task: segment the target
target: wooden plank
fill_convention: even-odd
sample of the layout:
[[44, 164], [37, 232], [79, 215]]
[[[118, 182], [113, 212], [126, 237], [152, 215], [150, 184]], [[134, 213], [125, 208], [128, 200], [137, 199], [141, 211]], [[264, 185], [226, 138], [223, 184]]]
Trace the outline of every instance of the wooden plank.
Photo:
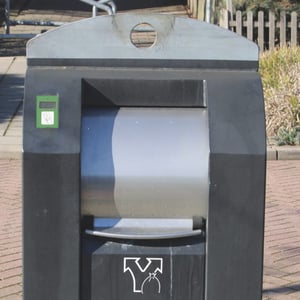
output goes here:
[[233, 15], [233, 7], [232, 0], [226, 0], [226, 7], [229, 13], [230, 19], [232, 19]]
[[240, 35], [242, 35], [242, 13], [241, 11], [237, 11], [236, 14], [236, 33]]
[[269, 12], [269, 49], [271, 50], [275, 48], [275, 28], [276, 30], [275, 16], [274, 12]]
[[297, 12], [292, 12], [291, 17], [291, 46], [297, 46], [297, 24], [298, 26], [297, 17]]
[[[266, 22], [264, 18], [265, 16], [263, 11], [258, 11], [258, 21], [254, 20], [253, 12], [249, 11], [247, 13], [247, 19], [243, 21], [243, 12], [239, 11], [236, 12], [235, 19], [231, 18], [228, 9], [221, 9], [220, 14], [219, 25], [224, 28], [234, 31], [238, 34], [243, 35], [243, 28], [247, 27], [247, 38], [252, 41], [257, 39], [257, 42], [261, 51], [263, 51], [268, 42], [268, 49], [274, 49], [277, 44], [277, 39], [280, 46], [284, 46], [288, 43], [289, 45], [294, 46], [298, 45], [299, 41], [299, 31], [300, 25], [298, 19], [298, 12], [291, 12], [291, 21], [287, 23], [287, 15], [285, 11], [280, 12], [280, 21], [276, 19], [275, 13], [271, 12], [268, 13], [270, 19]], [[287, 42], [287, 35], [289, 29], [290, 31], [290, 35], [288, 35], [291, 38]], [[268, 41], [264, 39], [266, 38], [265, 33], [268, 29]], [[258, 34], [256, 39], [255, 32], [255, 28], [257, 28]]]
[[190, 0], [190, 4], [189, 8], [190, 12], [190, 16], [193, 17], [193, 11], [194, 7], [193, 9], [194, 0]]
[[259, 11], [258, 14], [258, 44], [261, 52], [264, 51], [264, 13], [263, 11]]
[[177, 5], [173, 6], [159, 7], [139, 9], [129, 10], [125, 12], [132, 13], [139, 13], [143, 14], [152, 13], [157, 13], [170, 14], [186, 16], [188, 15], [188, 13], [185, 6], [181, 5]]
[[197, 18], [200, 20], [204, 21], [205, 17], [205, 1], [203, 0], [199, 0], [198, 3], [198, 11]]
[[191, 0], [191, 9], [192, 17], [195, 18], [197, 17], [198, 13], [197, 14], [198, 8], [198, 0]]
[[253, 13], [252, 11], [248, 11], [247, 14], [247, 38], [252, 41], [253, 41], [253, 32], [254, 28], [253, 19]]
[[282, 47], [286, 45], [286, 28], [287, 30], [286, 24], [287, 26], [286, 21], [286, 13], [285, 11], [281, 11], [280, 16], [280, 46]]

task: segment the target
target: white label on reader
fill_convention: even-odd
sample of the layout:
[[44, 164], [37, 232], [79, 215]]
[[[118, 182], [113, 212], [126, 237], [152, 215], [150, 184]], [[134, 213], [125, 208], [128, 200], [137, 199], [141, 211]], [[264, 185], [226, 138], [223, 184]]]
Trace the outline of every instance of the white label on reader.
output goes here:
[[44, 125], [54, 125], [54, 111], [42, 111], [41, 114], [41, 124]]

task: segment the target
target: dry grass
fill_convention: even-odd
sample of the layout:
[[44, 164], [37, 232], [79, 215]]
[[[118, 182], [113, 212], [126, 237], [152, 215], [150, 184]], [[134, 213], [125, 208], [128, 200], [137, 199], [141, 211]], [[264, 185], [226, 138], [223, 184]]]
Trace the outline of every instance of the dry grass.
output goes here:
[[265, 99], [267, 135], [270, 137], [277, 135], [280, 128], [284, 128], [288, 130], [300, 125], [300, 47], [283, 47], [275, 50], [266, 52], [262, 54], [260, 62], [260, 73], [262, 77]]

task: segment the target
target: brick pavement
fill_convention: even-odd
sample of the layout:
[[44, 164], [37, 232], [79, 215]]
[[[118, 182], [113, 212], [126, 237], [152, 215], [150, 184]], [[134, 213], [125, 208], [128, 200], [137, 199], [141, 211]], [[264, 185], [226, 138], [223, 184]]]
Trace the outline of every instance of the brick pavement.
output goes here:
[[[300, 161], [268, 161], [267, 184], [266, 219], [265, 244], [264, 277], [264, 300], [300, 300], [300, 294], [300, 188], [299, 184], [300, 178]], [[22, 273], [21, 250], [21, 160], [0, 160], [0, 174], [1, 178], [0, 183], [0, 300], [21, 300], [22, 286], [21, 275]]]
[[300, 188], [299, 184], [300, 180], [300, 161], [268, 161], [267, 186], [267, 194], [265, 228], [265, 249], [264, 272], [264, 299], [269, 299], [300, 300]]
[[0, 243], [0, 299], [11, 300], [21, 300], [22, 286], [22, 260], [21, 233], [22, 229], [21, 220], [21, 160], [0, 160]]

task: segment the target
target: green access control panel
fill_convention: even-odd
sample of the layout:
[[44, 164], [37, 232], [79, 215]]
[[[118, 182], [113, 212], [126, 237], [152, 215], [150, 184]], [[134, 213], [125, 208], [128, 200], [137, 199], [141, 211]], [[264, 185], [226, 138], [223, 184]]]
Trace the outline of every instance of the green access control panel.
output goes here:
[[36, 99], [36, 127], [39, 128], [59, 128], [59, 96], [57, 95], [39, 95]]

